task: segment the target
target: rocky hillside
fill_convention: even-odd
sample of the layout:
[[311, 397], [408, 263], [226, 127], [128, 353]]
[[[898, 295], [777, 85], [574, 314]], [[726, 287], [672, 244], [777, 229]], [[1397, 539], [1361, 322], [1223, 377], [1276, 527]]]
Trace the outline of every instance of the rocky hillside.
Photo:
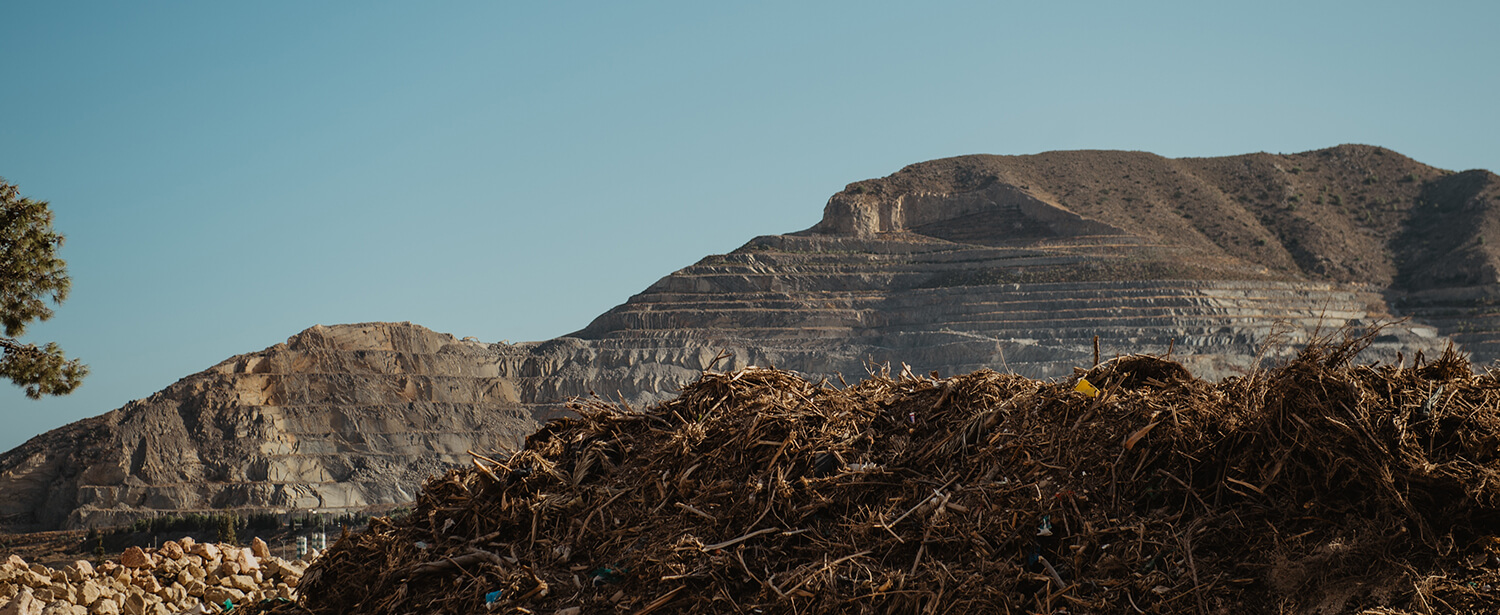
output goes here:
[[1029, 156], [968, 156], [915, 164], [888, 177], [854, 183], [828, 200], [822, 221], [803, 232], [756, 238], [732, 253], [710, 257], [662, 279], [574, 334], [545, 342], [489, 345], [459, 340], [404, 323], [315, 327], [263, 352], [236, 357], [121, 409], [37, 437], [0, 458], [1, 511], [12, 524], [34, 527], [97, 525], [163, 510], [349, 508], [408, 501], [419, 478], [445, 465], [469, 461], [465, 451], [508, 447], [560, 409], [560, 400], [593, 392], [639, 405], [661, 400], [704, 369], [772, 365], [817, 377], [861, 376], [876, 363], [953, 375], [985, 367], [1036, 377], [1062, 376], [1102, 355], [1167, 351], [1202, 378], [1238, 374], [1318, 332], [1411, 316], [1413, 320], [1387, 329], [1364, 358], [1388, 361], [1422, 352], [1433, 355], [1453, 339], [1480, 364], [1500, 357], [1499, 233], [1500, 179], [1488, 171], [1446, 172], [1377, 147], [1341, 146], [1302, 154], [1174, 160], [1142, 152], [1055, 152]]
[[494, 353], [484, 344], [462, 341], [409, 324], [374, 323], [310, 329], [261, 352], [237, 356], [114, 411], [43, 434], [0, 457], [0, 511], [11, 524], [30, 527], [113, 525], [153, 511], [193, 512], [212, 509], [345, 510], [411, 500], [421, 479], [450, 465], [468, 462], [467, 450], [511, 447], [538, 427], [508, 381], [499, 377]]
[[866, 361], [907, 363], [917, 372], [958, 373], [995, 365], [1030, 376], [1057, 376], [1093, 359], [1093, 336], [1099, 336], [1103, 354], [1168, 350], [1202, 376], [1219, 377], [1241, 372], [1280, 340], [1296, 343], [1315, 331], [1412, 315], [1415, 321], [1390, 330], [1367, 358], [1383, 359], [1441, 347], [1451, 335], [1482, 364], [1500, 356], [1489, 330], [1485, 297], [1496, 296], [1495, 251], [1483, 239], [1500, 196], [1500, 181], [1486, 170], [1456, 174], [1421, 164], [1388, 150], [1365, 146], [1344, 146], [1301, 154], [1176, 160], [1139, 152], [1058, 152], [1029, 156], [969, 156], [914, 164], [888, 177], [852, 184], [829, 200], [822, 222], [798, 234], [758, 238], [731, 254], [711, 257], [665, 278], [574, 335], [614, 349], [670, 346], [684, 339], [713, 339], [762, 361], [810, 373], [858, 372]]

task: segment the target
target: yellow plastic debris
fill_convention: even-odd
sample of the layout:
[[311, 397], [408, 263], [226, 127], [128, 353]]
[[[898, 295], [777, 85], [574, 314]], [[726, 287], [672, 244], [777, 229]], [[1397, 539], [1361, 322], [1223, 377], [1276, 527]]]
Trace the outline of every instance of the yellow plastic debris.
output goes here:
[[1080, 378], [1074, 390], [1080, 392], [1090, 397], [1097, 397], [1100, 392], [1094, 385], [1085, 379]]

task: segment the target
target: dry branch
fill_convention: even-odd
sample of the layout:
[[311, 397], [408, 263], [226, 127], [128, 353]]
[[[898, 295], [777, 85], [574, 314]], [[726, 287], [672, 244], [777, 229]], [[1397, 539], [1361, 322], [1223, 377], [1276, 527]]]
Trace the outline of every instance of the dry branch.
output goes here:
[[[482, 612], [524, 612], [787, 613], [1028, 612], [1065, 607], [1076, 613], [1306, 613], [1343, 603], [1334, 610], [1494, 612], [1500, 588], [1500, 375], [1475, 375], [1456, 352], [1408, 366], [1353, 366], [1348, 361], [1369, 338], [1315, 342], [1287, 364], [1217, 383], [1203, 382], [1164, 357], [1120, 356], [1053, 383], [985, 371], [943, 379], [881, 373], [842, 389], [769, 368], [703, 374], [676, 398], [640, 411], [593, 400], [574, 403], [575, 417], [550, 422], [513, 455], [475, 458], [475, 465], [429, 481], [408, 517], [375, 520], [366, 531], [342, 538], [309, 573], [304, 607], [316, 613]], [[1096, 399], [1073, 391], [1079, 376], [1099, 386]]]

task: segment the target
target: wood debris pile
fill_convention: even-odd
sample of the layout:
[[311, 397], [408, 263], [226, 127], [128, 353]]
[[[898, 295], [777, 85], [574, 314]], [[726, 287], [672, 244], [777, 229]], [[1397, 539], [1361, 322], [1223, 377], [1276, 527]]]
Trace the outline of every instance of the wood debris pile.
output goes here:
[[524, 450], [502, 459], [476, 455], [476, 467], [432, 479], [407, 518], [374, 520], [365, 532], [345, 535], [304, 577], [302, 607], [316, 613], [1111, 613], [1452, 612], [1496, 608], [1500, 598], [1500, 376], [1472, 374], [1466, 359], [1454, 353], [1404, 366], [1351, 366], [1350, 359], [1368, 338], [1314, 343], [1288, 364], [1215, 384], [1195, 379], [1177, 364], [1151, 355], [1122, 357], [1054, 383], [985, 371], [948, 378], [877, 375], [846, 388], [767, 368], [705, 374], [674, 399], [643, 411], [596, 401], [578, 403], [578, 417], [554, 421], [529, 439]]

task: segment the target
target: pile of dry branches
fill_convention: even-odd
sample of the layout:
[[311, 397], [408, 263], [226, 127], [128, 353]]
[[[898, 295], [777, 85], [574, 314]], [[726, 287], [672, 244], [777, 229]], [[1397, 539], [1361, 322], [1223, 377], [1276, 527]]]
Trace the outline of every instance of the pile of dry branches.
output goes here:
[[[1176, 363], [1152, 356], [1125, 356], [1055, 383], [985, 371], [949, 378], [876, 375], [853, 386], [836, 386], [768, 368], [705, 374], [670, 401], [643, 411], [590, 400], [576, 405], [577, 418], [554, 421], [529, 439], [524, 450], [502, 459], [476, 455], [475, 468], [432, 479], [407, 518], [374, 520], [366, 531], [344, 536], [303, 578], [303, 607], [316, 613], [494, 612], [499, 613], [1114, 613], [1451, 612], [1500, 606], [1500, 377], [1472, 374], [1465, 359], [1453, 353], [1409, 366], [1350, 366], [1349, 360], [1365, 341], [1315, 342], [1286, 365], [1214, 384], [1195, 379]], [[1081, 378], [1098, 388], [1094, 395], [1076, 390]]]

